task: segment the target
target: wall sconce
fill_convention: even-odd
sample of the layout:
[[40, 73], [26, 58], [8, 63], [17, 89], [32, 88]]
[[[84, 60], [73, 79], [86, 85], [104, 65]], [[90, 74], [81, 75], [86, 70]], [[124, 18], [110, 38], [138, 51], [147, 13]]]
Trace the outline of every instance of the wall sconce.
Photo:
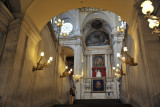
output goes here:
[[73, 70], [73, 69], [68, 70], [68, 65], [67, 67], [66, 65], [65, 70], [61, 76], [60, 74], [60, 78], [69, 76]]
[[125, 75], [127, 74], [123, 73], [123, 70], [119, 68], [119, 64], [117, 64], [117, 70], [114, 66], [112, 69], [115, 74], [116, 78], [119, 78], [123, 76], [121, 75]]
[[37, 66], [33, 66], [32, 70], [33, 72], [39, 70], [43, 70], [43, 68], [48, 67], [50, 64], [52, 60], [53, 62], [53, 57], [50, 57], [47, 63], [43, 63], [42, 65], [41, 61], [44, 56], [44, 52], [41, 52], [40, 56], [41, 56], [40, 60], [38, 61]]
[[155, 33], [160, 35], [160, 31], [159, 27], [160, 21], [160, 17], [158, 17], [150, 14], [154, 11], [154, 8], [151, 1], [149, 0], [144, 1], [141, 5], [142, 9], [142, 13], [145, 14], [145, 18], [148, 18], [149, 26], [151, 28], [155, 30], [151, 33], [154, 34], [155, 34]]
[[78, 82], [82, 76], [83, 75], [73, 75], [73, 79], [77, 81]]
[[134, 58], [131, 57], [127, 52], [128, 48], [127, 50], [127, 47], [123, 47], [122, 52], [121, 50], [122, 55], [122, 59], [120, 53], [117, 53], [117, 58], [122, 62], [126, 64], [129, 64], [131, 66], [136, 66], [138, 64], [134, 62]]

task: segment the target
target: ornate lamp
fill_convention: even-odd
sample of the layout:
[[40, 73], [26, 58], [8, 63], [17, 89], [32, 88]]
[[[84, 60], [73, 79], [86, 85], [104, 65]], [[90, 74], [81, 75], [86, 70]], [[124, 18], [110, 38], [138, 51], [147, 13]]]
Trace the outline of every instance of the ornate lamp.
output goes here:
[[65, 70], [61, 76], [60, 74], [60, 78], [69, 76], [73, 70], [72, 69], [68, 70], [68, 65], [67, 67], [66, 65]]
[[37, 66], [33, 66], [32, 70], [33, 72], [39, 70], [43, 70], [43, 68], [48, 67], [50, 64], [52, 60], [53, 62], [53, 57], [50, 57], [47, 62], [48, 63], [43, 63], [42, 65], [41, 61], [44, 56], [44, 52], [41, 52], [40, 56], [41, 56], [40, 60], [38, 61]]
[[159, 35], [160, 35], [160, 31], [159, 27], [160, 21], [160, 17], [158, 17], [150, 14], [154, 11], [154, 8], [151, 1], [149, 0], [145, 0], [141, 5], [142, 9], [142, 13], [145, 14], [145, 18], [148, 18], [149, 26], [151, 28], [155, 30], [151, 33], [155, 34], [155, 33]]
[[125, 75], [127, 74], [123, 73], [123, 70], [119, 68], [119, 64], [117, 64], [117, 70], [114, 66], [112, 69], [114, 74], [115, 74], [116, 78], [119, 78], [123, 76], [121, 75]]
[[117, 53], [117, 58], [122, 62], [126, 64], [129, 64], [131, 66], [136, 66], [138, 64], [134, 62], [134, 58], [133, 58], [126, 52], [128, 51], [127, 47], [123, 47], [122, 51], [121, 52], [123, 56], [122, 55], [122, 59], [120, 53]]

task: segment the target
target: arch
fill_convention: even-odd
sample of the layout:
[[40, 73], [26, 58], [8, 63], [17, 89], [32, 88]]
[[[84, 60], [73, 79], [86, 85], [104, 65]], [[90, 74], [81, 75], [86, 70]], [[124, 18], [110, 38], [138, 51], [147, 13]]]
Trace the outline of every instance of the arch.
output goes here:
[[[128, 23], [129, 23], [132, 13], [134, 2], [134, 0], [123, 0], [123, 2], [120, 0], [83, 0], [55, 0], [57, 1], [51, 0], [34, 0], [27, 9], [25, 13], [25, 17], [23, 18], [29, 18], [35, 26], [39, 32], [40, 32], [46, 23], [52, 18], [63, 12], [77, 8], [85, 7], [89, 7], [102, 8], [110, 11], [115, 13], [120, 16]], [[30, 0], [28, 1], [31, 2]]]
[[[99, 27], [99, 31], [104, 31], [108, 34], [111, 35], [112, 30], [111, 25], [113, 26], [113, 24], [109, 23], [105, 20], [104, 20], [106, 16], [104, 16], [102, 20], [102, 18], [96, 18], [93, 16], [89, 18], [90, 20], [88, 22], [84, 21], [86, 22], [84, 26], [82, 28], [81, 26], [81, 30], [82, 32], [84, 37], [86, 38], [87, 35], [90, 35], [88, 34], [94, 31], [97, 31], [97, 29], [93, 29], [91, 26], [91, 24], [94, 20], [98, 20], [102, 22], [103, 24], [103, 25], [100, 29]], [[83, 20], [88, 20], [86, 19], [85, 19]], [[111, 22], [110, 20], [109, 22]]]
[[74, 49], [72, 49], [72, 48], [68, 46], [66, 46], [62, 47], [63, 50], [65, 55], [68, 56], [74, 56]]
[[[108, 16], [104, 13], [100, 11], [95, 11], [97, 12], [93, 12], [87, 15], [84, 19], [82, 23], [82, 28], [89, 22], [94, 21], [92, 20], [99, 19], [105, 21], [107, 23], [112, 27], [111, 21]], [[97, 14], [94, 14], [95, 13]]]

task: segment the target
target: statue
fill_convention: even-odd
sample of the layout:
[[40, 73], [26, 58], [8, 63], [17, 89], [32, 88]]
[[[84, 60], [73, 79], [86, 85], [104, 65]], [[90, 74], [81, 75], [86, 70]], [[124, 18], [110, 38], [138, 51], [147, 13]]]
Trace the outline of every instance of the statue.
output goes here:
[[96, 69], [95, 71], [96, 73], [96, 77], [101, 77], [101, 72], [100, 71]]

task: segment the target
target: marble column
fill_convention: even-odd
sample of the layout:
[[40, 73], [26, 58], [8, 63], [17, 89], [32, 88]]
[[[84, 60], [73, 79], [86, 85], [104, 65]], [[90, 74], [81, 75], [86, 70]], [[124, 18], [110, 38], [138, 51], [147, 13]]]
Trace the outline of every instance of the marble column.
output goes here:
[[120, 62], [119, 61], [117, 58], [117, 54], [118, 52], [119, 54], [122, 47], [121, 43], [122, 45], [122, 35], [120, 33], [116, 32], [113, 34], [112, 35], [112, 39], [113, 51], [114, 63], [115, 61], [114, 65], [117, 66], [115, 65]]
[[89, 56], [87, 56], [87, 63], [86, 61], [87, 65], [87, 77], [89, 77], [89, 71], [90, 65]]
[[106, 53], [105, 57], [105, 61], [106, 73], [107, 78], [108, 76], [108, 60], [107, 62], [108, 58]]
[[109, 73], [108, 77], [111, 77], [111, 60], [110, 62], [111, 58], [111, 56], [112, 55], [108, 54], [108, 75]]
[[89, 77], [92, 77], [92, 55], [90, 55], [90, 64], [89, 73]]
[[80, 43], [79, 42], [81, 41], [78, 41], [78, 42], [75, 47], [76, 47], [75, 51], [76, 50], [75, 52], [74, 59], [74, 74], [77, 75], [81, 75], [82, 71], [82, 47]]

